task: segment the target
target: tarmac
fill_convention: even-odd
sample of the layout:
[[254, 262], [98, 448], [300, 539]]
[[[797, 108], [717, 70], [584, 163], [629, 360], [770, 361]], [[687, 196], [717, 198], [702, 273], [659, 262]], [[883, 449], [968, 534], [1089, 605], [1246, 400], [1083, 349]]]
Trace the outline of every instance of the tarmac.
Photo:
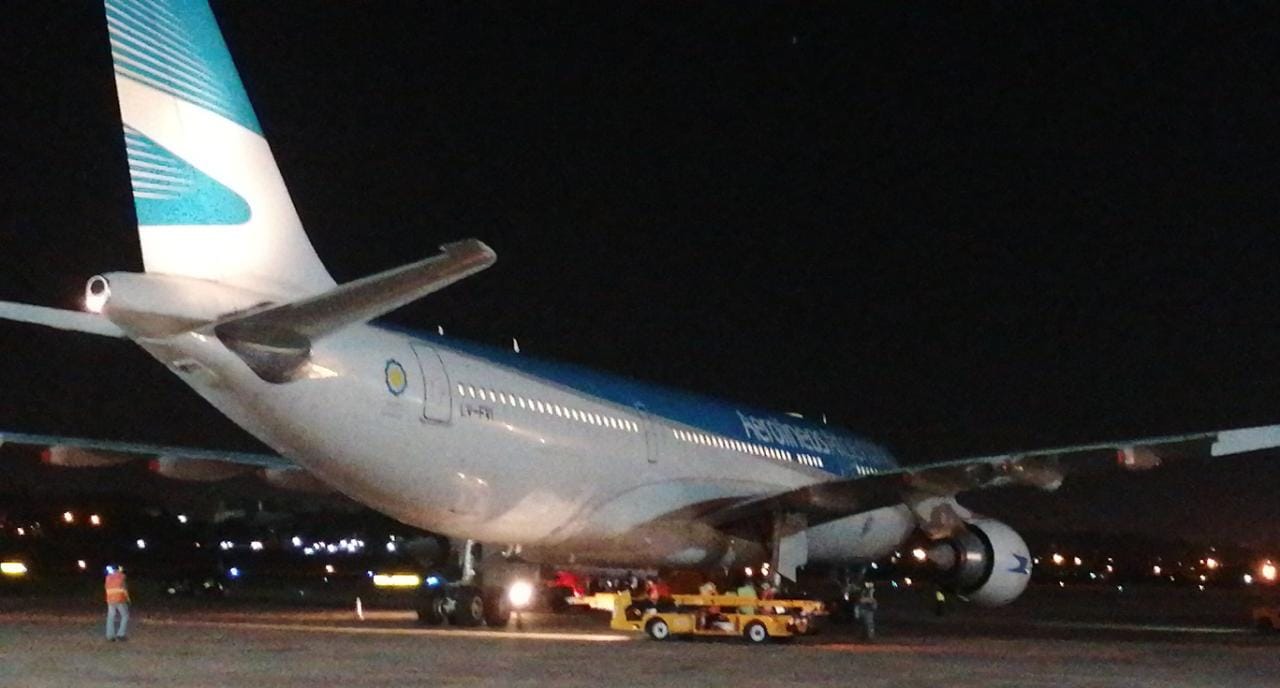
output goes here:
[[23, 688], [83, 686], [339, 686], [663, 686], [919, 686], [936, 687], [1068, 686], [1280, 686], [1280, 637], [1257, 634], [1219, 601], [1171, 598], [1174, 604], [1146, 605], [1146, 616], [1118, 613], [1119, 606], [1085, 596], [1055, 598], [1049, 592], [993, 614], [968, 608], [938, 619], [922, 604], [903, 604], [881, 615], [881, 637], [874, 644], [863, 643], [851, 629], [838, 627], [786, 644], [751, 646], [737, 639], [654, 642], [639, 635], [609, 632], [606, 617], [588, 613], [525, 613], [518, 629], [496, 630], [419, 627], [410, 612], [367, 608], [361, 621], [351, 608], [303, 608], [273, 603], [156, 601], [149, 606], [136, 605], [128, 643], [108, 643], [102, 636], [102, 615], [88, 600], [0, 598], [0, 686]]

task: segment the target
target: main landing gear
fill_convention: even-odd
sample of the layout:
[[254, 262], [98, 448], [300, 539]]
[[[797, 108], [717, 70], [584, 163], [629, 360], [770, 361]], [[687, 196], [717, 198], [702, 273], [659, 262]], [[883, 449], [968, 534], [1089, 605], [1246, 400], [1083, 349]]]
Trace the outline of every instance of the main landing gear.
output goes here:
[[415, 604], [419, 623], [423, 625], [439, 625], [447, 623], [461, 627], [475, 627], [486, 625], [492, 628], [502, 628], [507, 626], [513, 611], [528, 604], [532, 593], [532, 586], [524, 577], [518, 577], [520, 567], [507, 564], [499, 555], [484, 561], [481, 572], [476, 572], [477, 564], [481, 559], [481, 546], [473, 541], [467, 540], [460, 549], [458, 562], [460, 573], [457, 581], [441, 581], [421, 587]]

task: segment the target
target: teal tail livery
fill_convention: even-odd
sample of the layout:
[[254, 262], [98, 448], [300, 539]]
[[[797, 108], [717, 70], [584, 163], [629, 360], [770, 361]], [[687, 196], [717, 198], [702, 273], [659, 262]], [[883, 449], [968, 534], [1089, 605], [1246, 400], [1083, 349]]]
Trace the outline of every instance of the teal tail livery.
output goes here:
[[203, 0], [105, 0], [105, 11], [132, 189], [146, 272], [198, 278], [237, 286], [279, 297], [307, 296], [335, 286], [309, 242], [207, 1]]

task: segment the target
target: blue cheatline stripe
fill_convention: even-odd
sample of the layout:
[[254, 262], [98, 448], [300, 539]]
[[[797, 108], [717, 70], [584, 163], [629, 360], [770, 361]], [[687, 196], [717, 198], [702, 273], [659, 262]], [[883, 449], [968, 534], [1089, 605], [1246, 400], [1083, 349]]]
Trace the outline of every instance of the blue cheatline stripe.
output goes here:
[[105, 0], [106, 15], [115, 72], [223, 116], [261, 135], [261, 128], [222, 37], [215, 18], [206, 0]]
[[242, 197], [153, 141], [138, 130], [125, 126], [124, 135], [137, 217], [139, 226], [169, 225], [190, 226], [244, 224], [251, 216], [250, 206]]
[[[868, 469], [882, 471], [897, 468], [896, 462], [886, 449], [846, 431], [782, 414], [750, 408], [636, 381], [572, 365], [547, 361], [493, 347], [417, 331], [380, 321], [376, 327], [428, 342], [439, 348], [484, 360], [577, 392], [628, 408], [642, 407], [651, 415], [726, 438], [823, 457], [825, 471], [844, 477], [863, 475]], [[831, 450], [821, 451], [789, 443], [762, 441], [759, 435], [752, 435], [744, 426], [744, 417], [813, 433], [820, 433]]]

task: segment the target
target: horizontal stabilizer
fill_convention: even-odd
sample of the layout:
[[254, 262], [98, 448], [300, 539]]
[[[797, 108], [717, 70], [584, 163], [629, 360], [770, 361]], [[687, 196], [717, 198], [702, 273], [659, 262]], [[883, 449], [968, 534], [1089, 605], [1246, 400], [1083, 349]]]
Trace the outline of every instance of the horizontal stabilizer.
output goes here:
[[309, 358], [312, 341], [345, 327], [369, 321], [487, 268], [496, 261], [496, 253], [481, 241], [472, 239], [441, 246], [443, 253], [424, 260], [347, 283], [313, 297], [281, 305], [272, 305], [232, 316], [217, 323], [213, 328], [217, 336], [264, 380], [276, 383], [290, 381]]
[[126, 338], [126, 334], [103, 316], [93, 313], [60, 309], [10, 302], [0, 301], [0, 319], [36, 324], [53, 328], [118, 338]]

